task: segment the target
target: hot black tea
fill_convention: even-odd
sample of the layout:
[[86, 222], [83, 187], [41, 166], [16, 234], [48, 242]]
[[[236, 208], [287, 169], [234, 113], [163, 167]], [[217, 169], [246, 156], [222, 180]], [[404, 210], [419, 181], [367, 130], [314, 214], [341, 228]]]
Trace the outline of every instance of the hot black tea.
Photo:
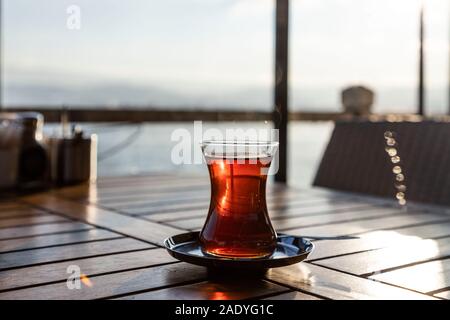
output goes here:
[[205, 154], [211, 181], [211, 200], [208, 215], [200, 236], [203, 251], [211, 255], [241, 258], [258, 258], [270, 256], [276, 248], [276, 235], [269, 218], [266, 203], [266, 190], [267, 172], [272, 159], [272, 155], [261, 155], [253, 157], [221, 157]]

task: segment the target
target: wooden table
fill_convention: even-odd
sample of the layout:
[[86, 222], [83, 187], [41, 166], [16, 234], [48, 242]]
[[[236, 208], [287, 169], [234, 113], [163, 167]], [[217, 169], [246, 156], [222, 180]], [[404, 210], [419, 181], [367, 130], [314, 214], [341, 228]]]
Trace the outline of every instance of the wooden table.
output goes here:
[[96, 185], [71, 187], [0, 202], [0, 299], [237, 299], [254, 298], [279, 299], [450, 299], [450, 211], [442, 208], [410, 204], [407, 209], [398, 207], [393, 201], [317, 189], [299, 190], [271, 184], [268, 193], [268, 204], [274, 226], [278, 231], [309, 237], [315, 241], [316, 249], [307, 261], [291, 266], [269, 270], [262, 278], [224, 279], [212, 276], [205, 268], [176, 261], [162, 248], [163, 238], [189, 230], [198, 230], [204, 221], [209, 202], [209, 181], [207, 177], [164, 175], [108, 178], [99, 179]]

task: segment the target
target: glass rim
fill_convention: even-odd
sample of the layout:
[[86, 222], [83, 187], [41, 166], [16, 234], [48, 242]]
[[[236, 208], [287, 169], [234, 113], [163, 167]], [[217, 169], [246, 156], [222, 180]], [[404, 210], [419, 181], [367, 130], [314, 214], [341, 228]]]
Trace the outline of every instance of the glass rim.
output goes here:
[[280, 142], [270, 141], [247, 140], [205, 140], [200, 142], [201, 147], [202, 146], [247, 146], [268, 147], [278, 147]]

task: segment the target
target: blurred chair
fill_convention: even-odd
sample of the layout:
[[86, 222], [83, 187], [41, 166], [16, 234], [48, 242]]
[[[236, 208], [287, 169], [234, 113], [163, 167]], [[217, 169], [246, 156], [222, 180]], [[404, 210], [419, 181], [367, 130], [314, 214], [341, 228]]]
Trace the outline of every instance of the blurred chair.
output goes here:
[[[359, 121], [345, 121], [337, 122], [319, 167], [313, 185], [341, 190], [395, 198], [398, 192], [404, 191], [407, 200], [444, 205], [450, 205], [450, 123], [429, 121], [415, 122], [372, 122], [365, 120]], [[388, 140], [391, 132], [394, 140]], [[389, 147], [388, 142], [395, 145]], [[398, 177], [399, 167], [401, 172]]]

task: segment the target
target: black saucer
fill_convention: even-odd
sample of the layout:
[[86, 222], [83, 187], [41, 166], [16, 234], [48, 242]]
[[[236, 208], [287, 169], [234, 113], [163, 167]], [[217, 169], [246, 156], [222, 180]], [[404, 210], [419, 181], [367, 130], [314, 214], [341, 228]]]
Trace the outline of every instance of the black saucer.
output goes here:
[[164, 242], [166, 248], [170, 255], [179, 260], [198, 265], [215, 268], [238, 268], [265, 269], [285, 266], [297, 263], [305, 259], [312, 251], [315, 245], [305, 238], [290, 235], [278, 234], [277, 239], [277, 246], [275, 251], [270, 257], [258, 259], [236, 258], [225, 258], [208, 255], [202, 252], [199, 240], [199, 232], [190, 232], [167, 238]]

